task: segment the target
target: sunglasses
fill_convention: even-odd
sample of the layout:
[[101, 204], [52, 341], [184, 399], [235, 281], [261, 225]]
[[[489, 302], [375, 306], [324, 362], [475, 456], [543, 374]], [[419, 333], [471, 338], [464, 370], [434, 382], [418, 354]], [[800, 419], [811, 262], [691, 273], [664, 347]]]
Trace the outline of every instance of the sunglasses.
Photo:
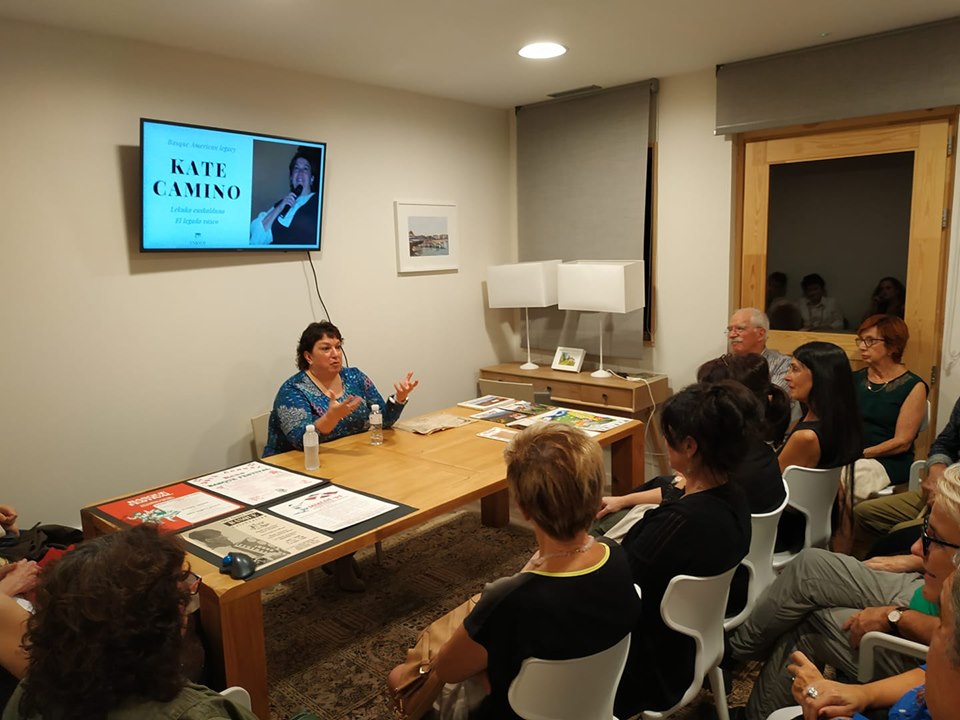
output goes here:
[[960, 545], [954, 544], [929, 534], [929, 516], [924, 519], [922, 527], [921, 534], [922, 549], [925, 556], [929, 553], [931, 543], [950, 549], [960, 550]]

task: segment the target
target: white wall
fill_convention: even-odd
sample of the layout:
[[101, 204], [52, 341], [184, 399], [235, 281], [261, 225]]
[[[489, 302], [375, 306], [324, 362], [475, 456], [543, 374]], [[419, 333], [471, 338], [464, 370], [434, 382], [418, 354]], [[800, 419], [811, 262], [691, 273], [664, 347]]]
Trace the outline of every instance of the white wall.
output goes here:
[[937, 430], [941, 431], [945, 425], [954, 406], [960, 396], [960, 223], [957, 219], [957, 214], [960, 210], [960, 164], [958, 164], [957, 173], [953, 183], [954, 195], [952, 203], [949, 259], [945, 305], [945, 319], [938, 405]]
[[[16, 504], [24, 521], [78, 523], [78, 508], [100, 499], [245, 461], [251, 457], [249, 417], [270, 408], [277, 386], [292, 373], [296, 340], [306, 323], [321, 317], [304, 255], [140, 255], [139, 250], [139, 121], [140, 116], [327, 141], [328, 159], [323, 252], [314, 254], [321, 291], [334, 321], [344, 330], [350, 362], [368, 372], [384, 393], [408, 368], [416, 371], [423, 383], [411, 399], [410, 415], [451, 404], [474, 393], [477, 367], [498, 360], [485, 324], [481, 285], [486, 266], [516, 256], [508, 112], [294, 73], [209, 56], [0, 21], [0, 159], [0, 197], [4, 199], [0, 263], [0, 393], [4, 408], [0, 438], [3, 464], [1, 501]], [[393, 200], [457, 202], [462, 245], [460, 273], [400, 277], [396, 274]]]
[[731, 217], [732, 199], [732, 145], [727, 139], [713, 135], [715, 116], [715, 77], [713, 69], [703, 72], [661, 79], [658, 101], [658, 179], [656, 262], [656, 345], [652, 367], [670, 376], [670, 385], [676, 390], [694, 381], [697, 368], [706, 360], [724, 353], [726, 345], [724, 333], [729, 312]]

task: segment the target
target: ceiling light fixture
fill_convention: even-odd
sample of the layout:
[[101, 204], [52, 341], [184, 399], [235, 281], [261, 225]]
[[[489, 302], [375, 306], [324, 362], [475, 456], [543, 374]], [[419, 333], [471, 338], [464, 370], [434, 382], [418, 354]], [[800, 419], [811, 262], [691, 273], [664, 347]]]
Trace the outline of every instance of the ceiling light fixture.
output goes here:
[[549, 42], [539, 42], [526, 45], [519, 50], [518, 54], [523, 57], [529, 59], [547, 59], [557, 57], [566, 53], [567, 48], [557, 43]]

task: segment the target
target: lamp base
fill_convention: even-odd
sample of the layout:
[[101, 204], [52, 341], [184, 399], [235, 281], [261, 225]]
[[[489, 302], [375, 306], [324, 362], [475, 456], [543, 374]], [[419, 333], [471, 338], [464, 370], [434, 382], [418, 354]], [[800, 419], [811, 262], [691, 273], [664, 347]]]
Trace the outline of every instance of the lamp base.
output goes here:
[[609, 378], [613, 375], [608, 371], [604, 369], [599, 369], [591, 373], [591, 377], [600, 378]]
[[520, 365], [520, 370], [534, 370], [539, 369], [540, 366], [532, 362], [527, 362]]

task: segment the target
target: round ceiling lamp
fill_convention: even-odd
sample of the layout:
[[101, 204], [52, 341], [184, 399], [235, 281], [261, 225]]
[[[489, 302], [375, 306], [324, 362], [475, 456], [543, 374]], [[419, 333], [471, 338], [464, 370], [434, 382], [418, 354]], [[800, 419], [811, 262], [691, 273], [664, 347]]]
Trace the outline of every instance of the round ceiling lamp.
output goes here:
[[557, 43], [551, 42], [536, 42], [523, 47], [517, 52], [520, 56], [530, 59], [547, 59], [561, 56], [567, 52], [567, 48]]

